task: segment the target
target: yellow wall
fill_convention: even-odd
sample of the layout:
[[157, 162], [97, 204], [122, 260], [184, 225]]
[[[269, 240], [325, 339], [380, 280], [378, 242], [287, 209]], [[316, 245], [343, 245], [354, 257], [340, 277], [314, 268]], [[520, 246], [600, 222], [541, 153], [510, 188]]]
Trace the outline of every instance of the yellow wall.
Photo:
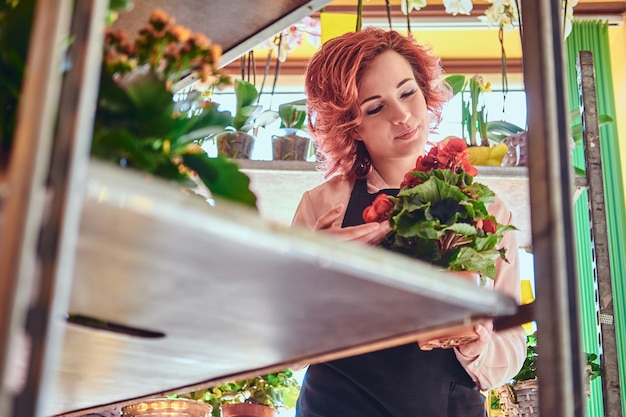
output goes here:
[[616, 126], [618, 130], [619, 145], [620, 151], [620, 159], [622, 163], [622, 176], [624, 188], [624, 194], [626, 197], [626, 169], [623, 168], [626, 161], [626, 122], [623, 118], [626, 113], [626, 21], [619, 27], [613, 27], [609, 28], [609, 39], [611, 50], [611, 62], [615, 95], [615, 106]]

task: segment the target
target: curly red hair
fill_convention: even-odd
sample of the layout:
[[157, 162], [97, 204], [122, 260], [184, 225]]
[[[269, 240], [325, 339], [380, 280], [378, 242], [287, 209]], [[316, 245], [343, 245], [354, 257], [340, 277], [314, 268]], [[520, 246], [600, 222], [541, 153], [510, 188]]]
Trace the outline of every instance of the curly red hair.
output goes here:
[[323, 44], [308, 63], [305, 75], [305, 92], [307, 96], [307, 108], [310, 133], [316, 144], [321, 167], [327, 177], [336, 172], [355, 178], [360, 162], [357, 154], [364, 152], [357, 145], [355, 138], [355, 129], [360, 123], [362, 117], [358, 100], [358, 87], [363, 74], [373, 60], [384, 51], [393, 50], [403, 56], [411, 64], [416, 79], [425, 98], [427, 106], [432, 115], [433, 128], [439, 123], [443, 104], [450, 98], [451, 94], [447, 84], [441, 81], [443, 73], [439, 58], [432, 55], [427, 47], [419, 45], [413, 40], [396, 32], [375, 28], [367, 28], [358, 32], [351, 32], [330, 40]]

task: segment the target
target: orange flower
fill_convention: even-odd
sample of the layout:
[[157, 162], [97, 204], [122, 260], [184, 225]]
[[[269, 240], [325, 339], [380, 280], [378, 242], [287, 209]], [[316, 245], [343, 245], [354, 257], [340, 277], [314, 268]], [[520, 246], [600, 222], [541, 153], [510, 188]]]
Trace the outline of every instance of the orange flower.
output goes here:
[[387, 194], [382, 193], [378, 195], [370, 206], [366, 207], [362, 214], [363, 218], [366, 223], [376, 222], [380, 222], [388, 220], [391, 212], [393, 210], [394, 204], [390, 200]]

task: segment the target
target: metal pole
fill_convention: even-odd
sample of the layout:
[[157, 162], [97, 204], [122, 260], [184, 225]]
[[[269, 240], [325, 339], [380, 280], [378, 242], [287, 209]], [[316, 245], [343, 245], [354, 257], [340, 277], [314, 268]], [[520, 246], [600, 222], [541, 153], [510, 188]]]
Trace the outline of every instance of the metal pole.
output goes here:
[[584, 138], [584, 150], [591, 223], [592, 228], [591, 232], [593, 257], [595, 266], [594, 273], [598, 285], [599, 319], [601, 332], [601, 356], [603, 399], [605, 417], [622, 417], [617, 345], [614, 322], [613, 293], [607, 230], [607, 224], [601, 155], [601, 144], [599, 130], [593, 55], [591, 51], [580, 51], [577, 61], [579, 86]]
[[529, 176], [533, 247], [537, 293], [535, 315], [538, 326], [537, 368], [540, 390], [540, 415], [553, 417], [583, 416], [581, 357], [577, 296], [572, 204], [570, 148], [565, 100], [563, 45], [560, 21], [560, 0], [525, 0], [522, 4], [524, 72], [528, 108]]

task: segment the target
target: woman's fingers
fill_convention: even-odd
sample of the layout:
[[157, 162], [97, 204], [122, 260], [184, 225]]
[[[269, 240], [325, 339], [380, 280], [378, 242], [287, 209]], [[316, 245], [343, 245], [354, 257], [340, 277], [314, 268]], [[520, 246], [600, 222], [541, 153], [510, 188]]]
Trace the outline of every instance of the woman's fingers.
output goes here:
[[322, 230], [330, 228], [343, 216], [344, 208], [343, 204], [339, 204], [320, 217], [316, 222], [314, 228], [316, 230]]
[[387, 232], [382, 223], [368, 223], [365, 224], [343, 228], [337, 231], [336, 234], [340, 236], [344, 240], [357, 241], [362, 243], [373, 244], [380, 242]]
[[489, 320], [481, 324], [476, 325], [474, 329], [478, 336], [478, 340], [464, 345], [459, 347], [459, 351], [464, 355], [468, 357], [475, 357], [480, 355], [490, 340], [493, 332], [493, 321]]

